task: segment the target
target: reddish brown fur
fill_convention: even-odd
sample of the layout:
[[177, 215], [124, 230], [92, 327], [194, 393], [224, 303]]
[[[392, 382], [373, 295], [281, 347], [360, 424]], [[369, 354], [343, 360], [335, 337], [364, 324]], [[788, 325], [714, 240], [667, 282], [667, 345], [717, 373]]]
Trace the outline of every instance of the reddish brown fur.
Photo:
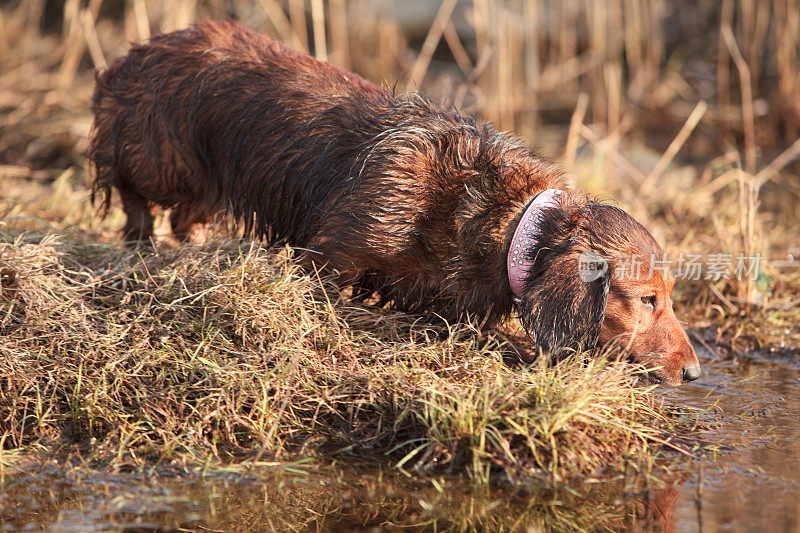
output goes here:
[[[472, 317], [493, 324], [517, 310], [537, 347], [550, 351], [594, 346], [597, 341], [628, 334], [639, 310], [620, 302], [636, 290], [619, 288], [613, 278], [614, 255], [628, 250], [648, 256], [661, 250], [644, 229], [622, 211], [565, 188], [558, 169], [512, 137], [457, 113], [440, 110], [419, 96], [401, 98], [358, 77], [232, 23], [208, 23], [153, 38], [150, 43], [137, 46], [98, 77], [93, 106], [95, 117], [89, 152], [96, 174], [93, 192], [104, 196], [107, 208], [112, 188], [118, 189], [128, 218], [124, 231], [126, 240], [147, 239], [152, 233], [152, 207], [172, 208], [171, 223], [176, 236], [187, 238], [218, 212], [228, 212], [250, 235], [283, 240], [306, 251], [313, 260], [339, 272], [342, 282], [356, 285], [363, 294], [376, 293], [404, 310], [435, 313], [450, 321]], [[524, 296], [516, 302], [507, 282], [506, 255], [517, 222], [531, 197], [548, 188], [564, 189], [560, 208], [547, 211], [540, 245], [529, 252], [535, 264], [527, 278]], [[658, 336], [638, 330], [631, 345], [639, 355], [654, 352], [664, 380], [680, 383], [681, 370], [698, 362], [666, 299], [657, 323]], [[611, 260], [612, 271], [596, 282], [584, 283], [576, 279], [578, 254], [588, 248]], [[666, 346], [659, 340], [665, 330], [677, 344]], [[669, 292], [654, 278], [649, 282], [668, 298]]]

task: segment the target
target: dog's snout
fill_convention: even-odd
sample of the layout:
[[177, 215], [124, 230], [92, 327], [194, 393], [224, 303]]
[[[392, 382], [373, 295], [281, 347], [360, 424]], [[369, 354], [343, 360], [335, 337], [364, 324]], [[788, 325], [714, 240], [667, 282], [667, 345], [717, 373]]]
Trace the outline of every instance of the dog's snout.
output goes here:
[[699, 364], [691, 364], [693, 365], [688, 365], [682, 369], [682, 378], [683, 382], [688, 382], [693, 381], [699, 378], [702, 374]]

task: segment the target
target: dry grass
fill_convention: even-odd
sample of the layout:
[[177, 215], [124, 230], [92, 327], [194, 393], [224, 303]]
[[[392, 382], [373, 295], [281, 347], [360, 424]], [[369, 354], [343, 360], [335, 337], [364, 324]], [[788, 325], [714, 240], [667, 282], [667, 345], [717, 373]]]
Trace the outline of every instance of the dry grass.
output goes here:
[[353, 305], [327, 280], [299, 273], [284, 250], [266, 250], [254, 243], [215, 242], [205, 246], [136, 251], [64, 237], [27, 233], [5, 236], [0, 243], [4, 280], [0, 344], [0, 432], [8, 448], [40, 446], [83, 450], [85, 460], [132, 468], [174, 460], [192, 463], [208, 461], [279, 459], [314, 453], [389, 459], [398, 467], [467, 473], [479, 480], [488, 480], [493, 471], [503, 471], [512, 479], [531, 476], [560, 479], [622, 466], [626, 456], [644, 457], [660, 445], [669, 425], [648, 389], [635, 386], [628, 368], [594, 359], [565, 361], [557, 366], [538, 365], [524, 371], [504, 365], [498, 340], [484, 342], [468, 327], [431, 324], [430, 320]]

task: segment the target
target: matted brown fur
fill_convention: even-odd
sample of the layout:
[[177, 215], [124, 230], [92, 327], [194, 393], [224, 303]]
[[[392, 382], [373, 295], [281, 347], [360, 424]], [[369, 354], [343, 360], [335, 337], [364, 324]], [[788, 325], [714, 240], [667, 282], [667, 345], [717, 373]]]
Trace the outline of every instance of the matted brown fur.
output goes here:
[[[339, 272], [342, 283], [355, 285], [362, 295], [375, 293], [403, 310], [435, 313], [450, 321], [474, 319], [490, 325], [517, 311], [537, 348], [549, 351], [595, 346], [601, 333], [610, 340], [645, 339], [637, 349], [671, 370], [660, 377], [677, 384], [697, 359], [669, 304], [661, 322], [683, 335], [671, 347], [638, 329], [640, 310], [617, 305], [628, 316], [606, 317], [609, 298], [641, 299], [636, 291], [618, 289], [613, 276], [614, 257], [635, 252], [647, 260], [663, 252], [647, 231], [623, 211], [565, 187], [560, 170], [513, 137], [455, 112], [439, 109], [418, 95], [403, 97], [236, 24], [223, 22], [199, 24], [134, 47], [98, 76], [93, 105], [95, 116], [88, 152], [96, 173], [93, 189], [108, 207], [113, 187], [119, 191], [128, 219], [123, 233], [128, 240], [150, 238], [153, 227], [152, 207], [170, 208], [173, 233], [184, 239], [218, 212], [228, 212], [251, 236], [284, 241], [304, 251], [307, 259]], [[506, 259], [509, 243], [525, 207], [537, 193], [550, 188], [564, 189], [558, 209], [547, 209], [539, 244], [529, 252], [533, 263], [522, 298], [514, 298], [509, 286]], [[577, 277], [579, 255], [588, 249], [609, 260], [611, 267], [606, 275], [586, 284]]]

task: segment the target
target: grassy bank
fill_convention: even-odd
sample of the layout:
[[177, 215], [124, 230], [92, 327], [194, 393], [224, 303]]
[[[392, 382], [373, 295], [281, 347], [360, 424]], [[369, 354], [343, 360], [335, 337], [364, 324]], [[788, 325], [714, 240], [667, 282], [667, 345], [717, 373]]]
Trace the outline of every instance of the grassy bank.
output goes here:
[[169, 462], [190, 463], [287, 459], [310, 454], [331, 457], [357, 457], [436, 472], [464, 472], [481, 481], [498, 471], [513, 479], [530, 476], [560, 479], [622, 466], [627, 457], [648, 457], [667, 437], [668, 422], [648, 389], [634, 385], [629, 368], [595, 359], [577, 359], [519, 370], [504, 364], [501, 335], [480, 336], [467, 326], [435, 324], [431, 320], [353, 304], [328, 280], [299, 272], [288, 251], [223, 240], [205, 245], [134, 250], [64, 235], [4, 232], [0, 247], [4, 275], [0, 309], [0, 431], [6, 448], [78, 451], [84, 461], [130, 468]]

